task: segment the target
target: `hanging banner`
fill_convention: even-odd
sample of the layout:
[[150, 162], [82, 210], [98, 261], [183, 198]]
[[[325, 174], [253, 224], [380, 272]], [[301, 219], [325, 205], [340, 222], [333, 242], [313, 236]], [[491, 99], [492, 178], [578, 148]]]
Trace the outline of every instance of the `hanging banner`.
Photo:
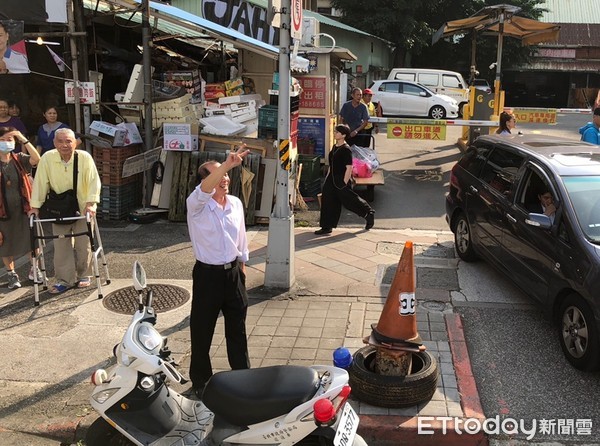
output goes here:
[[24, 22], [13, 20], [0, 20], [0, 74], [24, 74], [30, 72], [28, 62], [23, 36]]
[[66, 5], [68, 0], [0, 0], [0, 20], [21, 20], [30, 23], [67, 23]]

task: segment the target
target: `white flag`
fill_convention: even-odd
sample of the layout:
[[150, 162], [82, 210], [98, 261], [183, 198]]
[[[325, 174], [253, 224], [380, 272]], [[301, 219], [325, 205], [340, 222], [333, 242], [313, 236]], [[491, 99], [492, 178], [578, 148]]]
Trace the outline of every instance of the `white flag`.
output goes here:
[[47, 44], [46, 46], [47, 48], [54, 61], [56, 64], [59, 71], [64, 72], [65, 68], [65, 62], [50, 48]]

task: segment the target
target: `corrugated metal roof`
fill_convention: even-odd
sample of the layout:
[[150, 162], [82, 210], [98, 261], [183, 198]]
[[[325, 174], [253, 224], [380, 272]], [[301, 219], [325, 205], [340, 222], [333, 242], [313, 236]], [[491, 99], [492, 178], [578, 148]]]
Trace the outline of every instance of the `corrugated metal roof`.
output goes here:
[[558, 46], [589, 47], [595, 47], [600, 46], [600, 24], [587, 24], [561, 23], [560, 36], [559, 34]]
[[600, 5], [598, 0], [545, 0], [545, 4], [543, 3], [538, 6], [549, 10], [543, 13], [539, 20], [548, 23], [568, 23], [591, 24], [600, 24]]
[[519, 67], [521, 69], [529, 71], [544, 71], [579, 72], [597, 73], [600, 69], [600, 62], [596, 61], [576, 60], [549, 60], [536, 60], [529, 64]]
[[318, 13], [304, 9], [303, 14], [304, 17], [312, 17], [316, 19], [320, 23], [331, 26], [339, 28], [347, 31], [372, 37], [376, 37], [369, 34], [365, 32], [330, 18]]

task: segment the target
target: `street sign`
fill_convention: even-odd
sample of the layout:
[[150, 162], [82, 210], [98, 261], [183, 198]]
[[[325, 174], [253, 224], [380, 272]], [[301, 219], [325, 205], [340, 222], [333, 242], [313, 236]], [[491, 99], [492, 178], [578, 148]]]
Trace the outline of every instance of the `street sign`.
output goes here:
[[[96, 99], [95, 82], [78, 82], [79, 86], [79, 98], [81, 104], [96, 104]], [[64, 85], [65, 93], [65, 104], [73, 104], [75, 101], [75, 86], [74, 82], [70, 81], [66, 81]]]
[[302, 0], [291, 0], [291, 37], [295, 39], [302, 40], [302, 29], [303, 17]]

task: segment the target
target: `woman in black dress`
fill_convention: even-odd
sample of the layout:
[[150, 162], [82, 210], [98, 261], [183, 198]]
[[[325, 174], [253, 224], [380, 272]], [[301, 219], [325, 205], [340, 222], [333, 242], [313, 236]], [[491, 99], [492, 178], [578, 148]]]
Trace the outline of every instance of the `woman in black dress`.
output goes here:
[[348, 125], [337, 125], [334, 134], [335, 143], [329, 154], [329, 169], [322, 190], [320, 222], [321, 229], [315, 231], [315, 235], [324, 235], [331, 234], [333, 228], [337, 227], [341, 212], [342, 205], [359, 216], [365, 218], [366, 222], [365, 229], [369, 231], [374, 225], [374, 210], [367, 202], [356, 194], [351, 187], [352, 165], [352, 151], [344, 139], [351, 133]]

